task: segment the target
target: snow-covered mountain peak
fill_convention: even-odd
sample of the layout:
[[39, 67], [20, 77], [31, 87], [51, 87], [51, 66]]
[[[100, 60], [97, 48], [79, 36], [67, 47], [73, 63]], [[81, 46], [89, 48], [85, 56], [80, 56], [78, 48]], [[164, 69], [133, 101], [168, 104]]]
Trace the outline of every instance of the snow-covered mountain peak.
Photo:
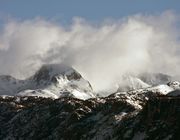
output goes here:
[[47, 64], [49, 65], [44, 65], [31, 77], [27, 79], [23, 80], [18, 80], [10, 76], [1, 76], [0, 79], [0, 95], [9, 95], [30, 96], [49, 97], [53, 98], [66, 97], [73, 97], [77, 98], [82, 99], [94, 98], [95, 96], [93, 93], [92, 87], [91, 87], [90, 83], [86, 80], [74, 69], [73, 68], [63, 64]]

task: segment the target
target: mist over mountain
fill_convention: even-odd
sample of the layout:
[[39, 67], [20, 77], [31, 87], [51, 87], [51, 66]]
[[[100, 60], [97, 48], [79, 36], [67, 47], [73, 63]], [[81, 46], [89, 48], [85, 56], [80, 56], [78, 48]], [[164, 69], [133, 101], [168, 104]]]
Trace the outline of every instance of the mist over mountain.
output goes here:
[[90, 98], [105, 97], [117, 92], [126, 92], [139, 90], [143, 90], [148, 91], [157, 90], [163, 93], [163, 94], [167, 94], [172, 91], [179, 89], [179, 84], [168, 84], [176, 80], [171, 76], [160, 73], [144, 73], [140, 75], [135, 75], [127, 74], [122, 76], [121, 82], [117, 83], [106, 91], [102, 92], [96, 92], [91, 85], [91, 83], [83, 78], [80, 73], [73, 68], [64, 64], [45, 64], [40, 69], [31, 76], [23, 80], [17, 79], [9, 75], [0, 75], [0, 96], [32, 96], [48, 98], [57, 99], [57, 98], [68, 97], [76, 98], [86, 100]]
[[113, 88], [117, 88], [117, 84], [122, 83], [122, 76], [128, 73], [136, 75], [144, 73], [162, 73], [174, 76], [175, 75], [179, 75], [179, 36], [179, 30], [177, 26], [179, 18], [176, 14], [171, 11], [166, 11], [161, 14], [151, 15], [137, 14], [117, 20], [106, 20], [100, 23], [93, 23], [81, 18], [74, 18], [71, 25], [65, 27], [62, 25], [53, 21], [48, 21], [42, 18], [31, 19], [27, 20], [10, 20], [5, 23], [0, 33], [0, 63], [1, 67], [0, 72], [2, 74], [11, 75], [19, 79], [23, 79], [32, 75], [44, 64], [63, 63], [73, 67], [87, 79], [89, 80], [93, 88], [97, 92], [103, 92]]

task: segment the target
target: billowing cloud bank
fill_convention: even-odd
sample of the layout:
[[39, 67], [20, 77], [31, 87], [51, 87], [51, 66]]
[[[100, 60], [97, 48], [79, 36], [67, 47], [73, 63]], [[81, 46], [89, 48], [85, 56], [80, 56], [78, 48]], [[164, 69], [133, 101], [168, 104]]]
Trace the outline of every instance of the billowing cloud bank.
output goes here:
[[180, 54], [179, 47], [180, 49], [179, 35], [177, 26], [179, 19], [176, 15], [171, 12], [165, 12], [159, 15], [142, 15], [140, 14], [131, 16], [118, 20], [113, 21], [111, 20], [97, 24], [93, 24], [80, 18], [75, 18], [71, 25], [65, 27], [55, 23], [41, 19], [36, 19], [21, 21], [14, 21], [12, 20], [6, 23], [0, 33], [0, 74], [10, 74], [16, 77], [21, 78], [28, 77], [44, 63], [65, 63], [74, 67], [87, 79], [92, 83], [94, 89], [97, 91], [105, 90], [115, 85], [115, 83], [120, 82], [121, 77], [123, 74], [130, 73], [138, 74], [144, 72], [162, 72], [177, 75], [180, 67]]

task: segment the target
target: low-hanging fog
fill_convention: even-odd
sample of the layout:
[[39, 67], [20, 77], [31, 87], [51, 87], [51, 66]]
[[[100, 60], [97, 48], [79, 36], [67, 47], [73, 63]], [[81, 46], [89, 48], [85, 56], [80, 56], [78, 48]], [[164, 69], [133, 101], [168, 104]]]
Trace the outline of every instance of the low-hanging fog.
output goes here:
[[81, 18], [74, 18], [71, 25], [64, 26], [53, 21], [49, 21], [39, 18], [21, 21], [11, 19], [6, 22], [0, 31], [0, 74], [9, 74], [17, 78], [25, 78], [31, 76], [42, 64], [51, 63], [64, 63], [74, 67], [78, 71], [91, 83], [95, 91], [101, 91], [109, 89], [116, 85], [114, 83], [120, 83], [121, 76], [128, 73], [139, 74], [145, 72], [160, 72], [174, 75], [178, 74], [180, 66], [180, 44], [179, 39], [180, 35], [178, 27], [179, 21], [179, 17], [171, 11], [167, 11], [163, 13], [155, 15], [145, 15], [141, 14], [133, 15], [117, 20], [107, 19], [101, 22], [96, 22], [87, 21]]

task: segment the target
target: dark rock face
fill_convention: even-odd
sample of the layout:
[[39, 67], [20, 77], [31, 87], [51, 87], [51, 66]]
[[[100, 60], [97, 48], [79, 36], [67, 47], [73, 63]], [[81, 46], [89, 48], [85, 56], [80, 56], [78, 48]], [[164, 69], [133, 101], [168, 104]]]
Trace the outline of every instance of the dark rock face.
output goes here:
[[78, 80], [82, 78], [80, 74], [75, 71], [71, 73], [72, 74], [67, 75], [67, 79], [70, 80], [75, 79], [73, 80]]
[[34, 75], [33, 79], [38, 83], [40, 82], [38, 81], [45, 80], [47, 81], [50, 80], [51, 77], [50, 76], [49, 72], [50, 72], [48, 68], [46, 66], [42, 66], [40, 70]]
[[61, 75], [62, 76], [66, 76], [68, 80], [78, 80], [82, 78], [82, 77], [77, 71], [72, 68], [68, 66], [62, 65], [64, 64], [60, 65], [51, 64], [47, 65], [43, 65], [35, 74], [32, 78], [35, 82], [37, 82], [38, 85], [41, 81], [49, 81], [56, 82], [56, 77]]
[[141, 126], [141, 128], [145, 128], [145, 133], [146, 131], [147, 137], [145, 138], [158, 139], [163, 139], [167, 138], [172, 139], [179, 139], [180, 137], [180, 133], [179, 135], [180, 129], [180, 98], [176, 97], [159, 97], [157, 98], [149, 101], [146, 106], [142, 112]]
[[[135, 94], [130, 94], [127, 96], [123, 95], [113, 94], [108, 97], [102, 98], [97, 98], [86, 100], [81, 100], [73, 98], [62, 98], [54, 100], [49, 98], [25, 97], [0, 97], [0, 139], [33, 139], [38, 140], [42, 139], [73, 140], [78, 140], [82, 139], [86, 140], [97, 139], [109, 140], [114, 139], [114, 140], [125, 139], [148, 139], [150, 140], [155, 139], [159, 140], [164, 139], [179, 139], [180, 137], [179, 133], [180, 129], [180, 98], [178, 97], [159, 96], [159, 94], [149, 92], [145, 95]], [[136, 100], [136, 101], [133, 105], [129, 100], [131, 97], [131, 101]], [[137, 105], [142, 107], [142, 109], [136, 107]]]

